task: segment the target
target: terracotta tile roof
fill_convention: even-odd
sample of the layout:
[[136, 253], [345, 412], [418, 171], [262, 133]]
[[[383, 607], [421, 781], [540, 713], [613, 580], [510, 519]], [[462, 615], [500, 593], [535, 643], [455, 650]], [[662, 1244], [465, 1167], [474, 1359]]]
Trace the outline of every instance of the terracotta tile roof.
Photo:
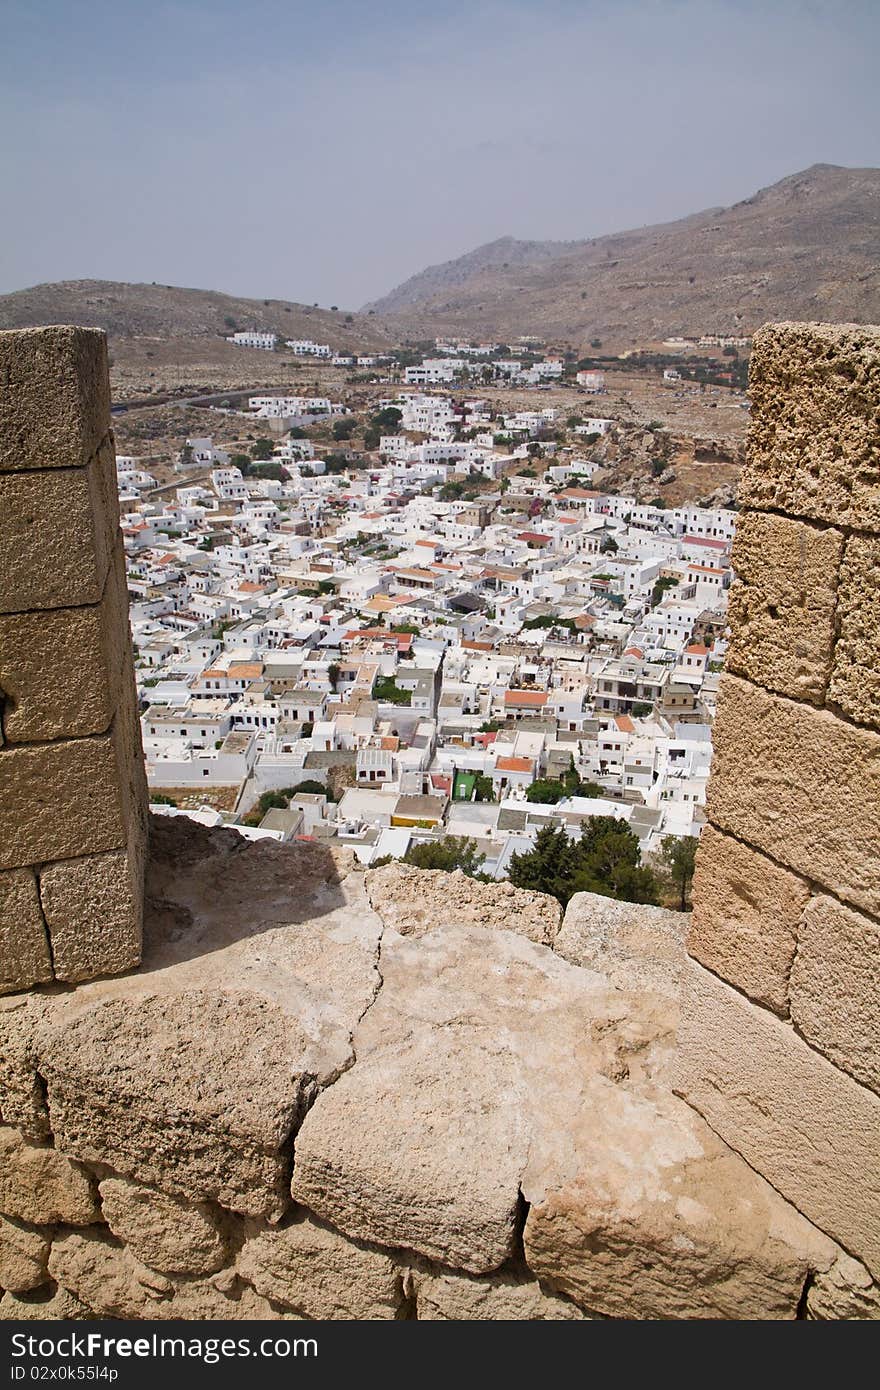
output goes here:
[[632, 719], [627, 715], [623, 714], [614, 716], [614, 721], [617, 727], [621, 732], [629, 734], [635, 732], [635, 726]]
[[533, 768], [533, 764], [531, 759], [520, 757], [499, 757], [496, 761], [495, 766], [497, 770], [501, 771], [524, 772], [524, 773], [531, 772]]
[[504, 695], [504, 704], [509, 705], [518, 705], [537, 708], [543, 707], [547, 703], [548, 697], [547, 693], [543, 691], [521, 690], [505, 690]]

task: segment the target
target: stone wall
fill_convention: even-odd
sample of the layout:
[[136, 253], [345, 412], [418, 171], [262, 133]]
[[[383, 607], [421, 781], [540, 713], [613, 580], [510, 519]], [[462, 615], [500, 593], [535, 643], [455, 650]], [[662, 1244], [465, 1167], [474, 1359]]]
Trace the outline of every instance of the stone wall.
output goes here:
[[785, 323], [765, 328], [755, 338], [751, 367], [751, 420], [732, 563], [739, 577], [730, 594], [731, 641], [715, 728], [707, 829], [699, 848], [679, 1039], [677, 1087], [720, 1134], [799, 1209], [877, 1273], [880, 1267], [880, 329]]
[[0, 994], [55, 980], [74, 982], [131, 968], [140, 959], [143, 877], [147, 802], [128, 622], [128, 606], [110, 418], [106, 342], [102, 332], [64, 327], [0, 333]]

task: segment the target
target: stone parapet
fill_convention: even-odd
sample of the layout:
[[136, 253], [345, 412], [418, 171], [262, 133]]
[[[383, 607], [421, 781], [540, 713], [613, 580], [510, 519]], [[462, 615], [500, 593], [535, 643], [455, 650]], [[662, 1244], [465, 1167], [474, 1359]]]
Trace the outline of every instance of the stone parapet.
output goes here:
[[110, 412], [106, 340], [100, 331], [62, 327], [0, 333], [0, 993], [58, 980], [72, 982], [131, 968], [140, 958], [147, 796], [136, 702]]

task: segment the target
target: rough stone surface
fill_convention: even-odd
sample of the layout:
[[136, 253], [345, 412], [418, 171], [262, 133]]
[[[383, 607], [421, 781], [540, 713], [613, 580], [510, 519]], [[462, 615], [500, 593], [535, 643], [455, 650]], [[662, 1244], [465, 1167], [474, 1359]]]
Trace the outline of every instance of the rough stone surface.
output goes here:
[[526, 1261], [547, 1286], [563, 1291], [584, 1308], [615, 1317], [668, 1318], [794, 1318], [810, 1269], [830, 1266], [837, 1250], [724, 1145], [694, 1111], [665, 1092], [640, 1096], [594, 1079], [591, 1103], [572, 1115], [554, 1164], [522, 1190], [531, 1204], [524, 1235]]
[[54, 1241], [49, 1261], [49, 1270], [53, 1278], [99, 1316], [124, 1319], [245, 1320], [270, 1320], [288, 1318], [293, 1315], [276, 1309], [241, 1281], [226, 1280], [223, 1275], [175, 1282], [138, 1261], [128, 1250], [119, 1247], [103, 1231], [93, 1229], [83, 1233], [72, 1233]]
[[646, 990], [677, 998], [680, 974], [685, 954], [685, 937], [690, 919], [689, 914], [613, 900], [597, 894], [576, 893], [569, 902], [553, 949], [570, 963], [602, 972], [612, 983], [625, 990]]
[[780, 511], [799, 517], [877, 532], [880, 528], [880, 446], [876, 424], [880, 401], [880, 329], [868, 326], [782, 323], [766, 326], [755, 335], [750, 360], [751, 412], [746, 463], [738, 485], [739, 506]]
[[287, 1207], [292, 1134], [315, 1087], [328, 1084], [352, 1062], [351, 1031], [378, 989], [377, 957], [381, 924], [366, 902], [362, 873], [350, 872], [354, 856], [316, 844], [290, 845], [246, 841], [233, 831], [207, 832], [182, 816], [154, 820], [142, 966], [130, 975], [81, 985], [74, 993], [44, 1000], [27, 1049], [44, 1080], [57, 1147], [82, 1160], [106, 1163], [119, 1174], [192, 1200], [215, 1200], [236, 1211], [275, 1218]]
[[15, 1293], [25, 1292], [40, 1286], [47, 1279], [47, 1262], [50, 1244], [44, 1233], [29, 1227], [17, 1221], [0, 1216], [0, 1288]]
[[718, 712], [713, 731], [713, 765], [708, 791], [708, 810], [713, 823], [812, 880], [820, 882], [845, 901], [880, 916], [880, 735], [838, 719], [832, 713], [773, 696], [731, 674], [722, 678]]
[[108, 441], [85, 469], [61, 469], [30, 473], [0, 473], [0, 553], [4, 556], [0, 577], [0, 614], [98, 604], [102, 598], [113, 548], [120, 532], [114, 452]]
[[135, 967], [140, 962], [143, 909], [143, 871], [126, 849], [51, 864], [40, 871], [40, 898], [51, 941], [55, 978], [73, 983], [103, 975], [112, 975]]
[[830, 1269], [816, 1274], [808, 1290], [806, 1305], [807, 1318], [823, 1320], [880, 1320], [880, 1286], [872, 1280], [864, 1266], [846, 1254], [841, 1254]]
[[121, 553], [110, 568], [101, 603], [94, 606], [0, 615], [0, 689], [6, 697], [2, 714], [4, 739], [11, 744], [103, 733], [109, 729], [119, 696], [123, 642], [127, 640], [127, 598]]
[[37, 1321], [86, 1320], [94, 1316], [92, 1311], [66, 1290], [51, 1281], [29, 1294], [22, 1295], [6, 1292], [0, 1299], [0, 1321]]
[[148, 1266], [164, 1273], [194, 1275], [214, 1273], [226, 1262], [227, 1248], [218, 1214], [205, 1203], [187, 1203], [160, 1191], [117, 1178], [108, 1178], [99, 1184], [103, 1215], [114, 1235], [125, 1244], [134, 1256]]
[[514, 1321], [539, 1320], [583, 1320], [590, 1316], [567, 1299], [545, 1293], [537, 1280], [528, 1275], [496, 1274], [479, 1279], [452, 1273], [444, 1273], [418, 1280], [416, 1303], [418, 1320], [491, 1320]]
[[402, 1279], [399, 1271], [387, 1253], [350, 1240], [303, 1212], [281, 1228], [252, 1230], [237, 1259], [237, 1272], [259, 1292], [276, 1304], [293, 1309], [306, 1319], [395, 1319], [403, 1303]]
[[33, 746], [4, 746], [0, 751], [0, 867], [7, 868], [63, 859], [117, 848], [125, 842], [126, 828], [123, 824], [113, 743], [109, 735]]
[[688, 951], [700, 962], [762, 1004], [783, 1016], [787, 1015], [789, 976], [796, 949], [798, 921], [811, 893], [807, 883], [735, 839], [707, 825], [700, 838], [693, 892], [693, 916], [688, 938]]
[[559, 903], [550, 895], [524, 891], [507, 882], [484, 884], [469, 877], [459, 870], [449, 873], [438, 870], [424, 870], [398, 861], [367, 872], [367, 889], [371, 904], [386, 925], [401, 934], [417, 936], [456, 923], [514, 931], [537, 943], [552, 945], [559, 929], [561, 914]]
[[794, 1023], [807, 1040], [848, 1073], [875, 1091], [880, 1091], [880, 924], [823, 895], [811, 900], [800, 926], [797, 952], [791, 978], [791, 1012]]
[[835, 634], [834, 624], [837, 576], [844, 542], [843, 533], [766, 513], [745, 512], [738, 519], [731, 560], [738, 580], [730, 590], [728, 615], [731, 631], [725, 669], [792, 698], [822, 703], [830, 675]]
[[67, 325], [0, 332], [0, 471], [78, 467], [87, 464], [110, 427], [109, 374], [105, 333], [98, 330]]
[[761, 1170], [779, 1191], [876, 1274], [880, 1267], [880, 1100], [809, 1047], [790, 1026], [763, 1010], [695, 963], [689, 962], [685, 971], [677, 1064], [677, 1089], [750, 1164]]
[[835, 649], [829, 696], [850, 719], [880, 729], [880, 541], [877, 537], [851, 536], [848, 540], [839, 582], [837, 614], [840, 632]]
[[36, 1060], [33, 1046], [35, 1029], [42, 1012], [43, 1002], [39, 996], [18, 994], [14, 996], [0, 996], [0, 1122], [17, 1127], [25, 1136], [36, 1141], [44, 1140], [50, 1133], [44, 1090], [36, 1069]]
[[28, 988], [35, 984], [52, 980], [52, 963], [33, 869], [12, 869], [0, 873], [0, 994]]
[[89, 1225], [99, 1217], [94, 1183], [82, 1167], [54, 1148], [28, 1142], [13, 1128], [3, 1125], [0, 1129], [0, 1212], [18, 1220], [41, 1225], [60, 1223], [77, 1226]]

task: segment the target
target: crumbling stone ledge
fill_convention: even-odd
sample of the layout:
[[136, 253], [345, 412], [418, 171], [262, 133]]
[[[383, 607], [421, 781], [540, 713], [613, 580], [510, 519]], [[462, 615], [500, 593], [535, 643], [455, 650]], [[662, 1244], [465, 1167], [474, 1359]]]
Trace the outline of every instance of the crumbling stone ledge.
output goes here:
[[778, 1195], [669, 1088], [685, 927], [682, 916], [578, 894], [561, 922], [553, 900], [448, 878], [394, 866], [364, 874], [348, 851], [314, 844], [248, 843], [232, 831], [207, 831], [183, 818], [153, 818], [143, 965], [128, 976], [0, 1000], [0, 1317], [489, 1319], [878, 1317], [880, 1298], [868, 1272]]

